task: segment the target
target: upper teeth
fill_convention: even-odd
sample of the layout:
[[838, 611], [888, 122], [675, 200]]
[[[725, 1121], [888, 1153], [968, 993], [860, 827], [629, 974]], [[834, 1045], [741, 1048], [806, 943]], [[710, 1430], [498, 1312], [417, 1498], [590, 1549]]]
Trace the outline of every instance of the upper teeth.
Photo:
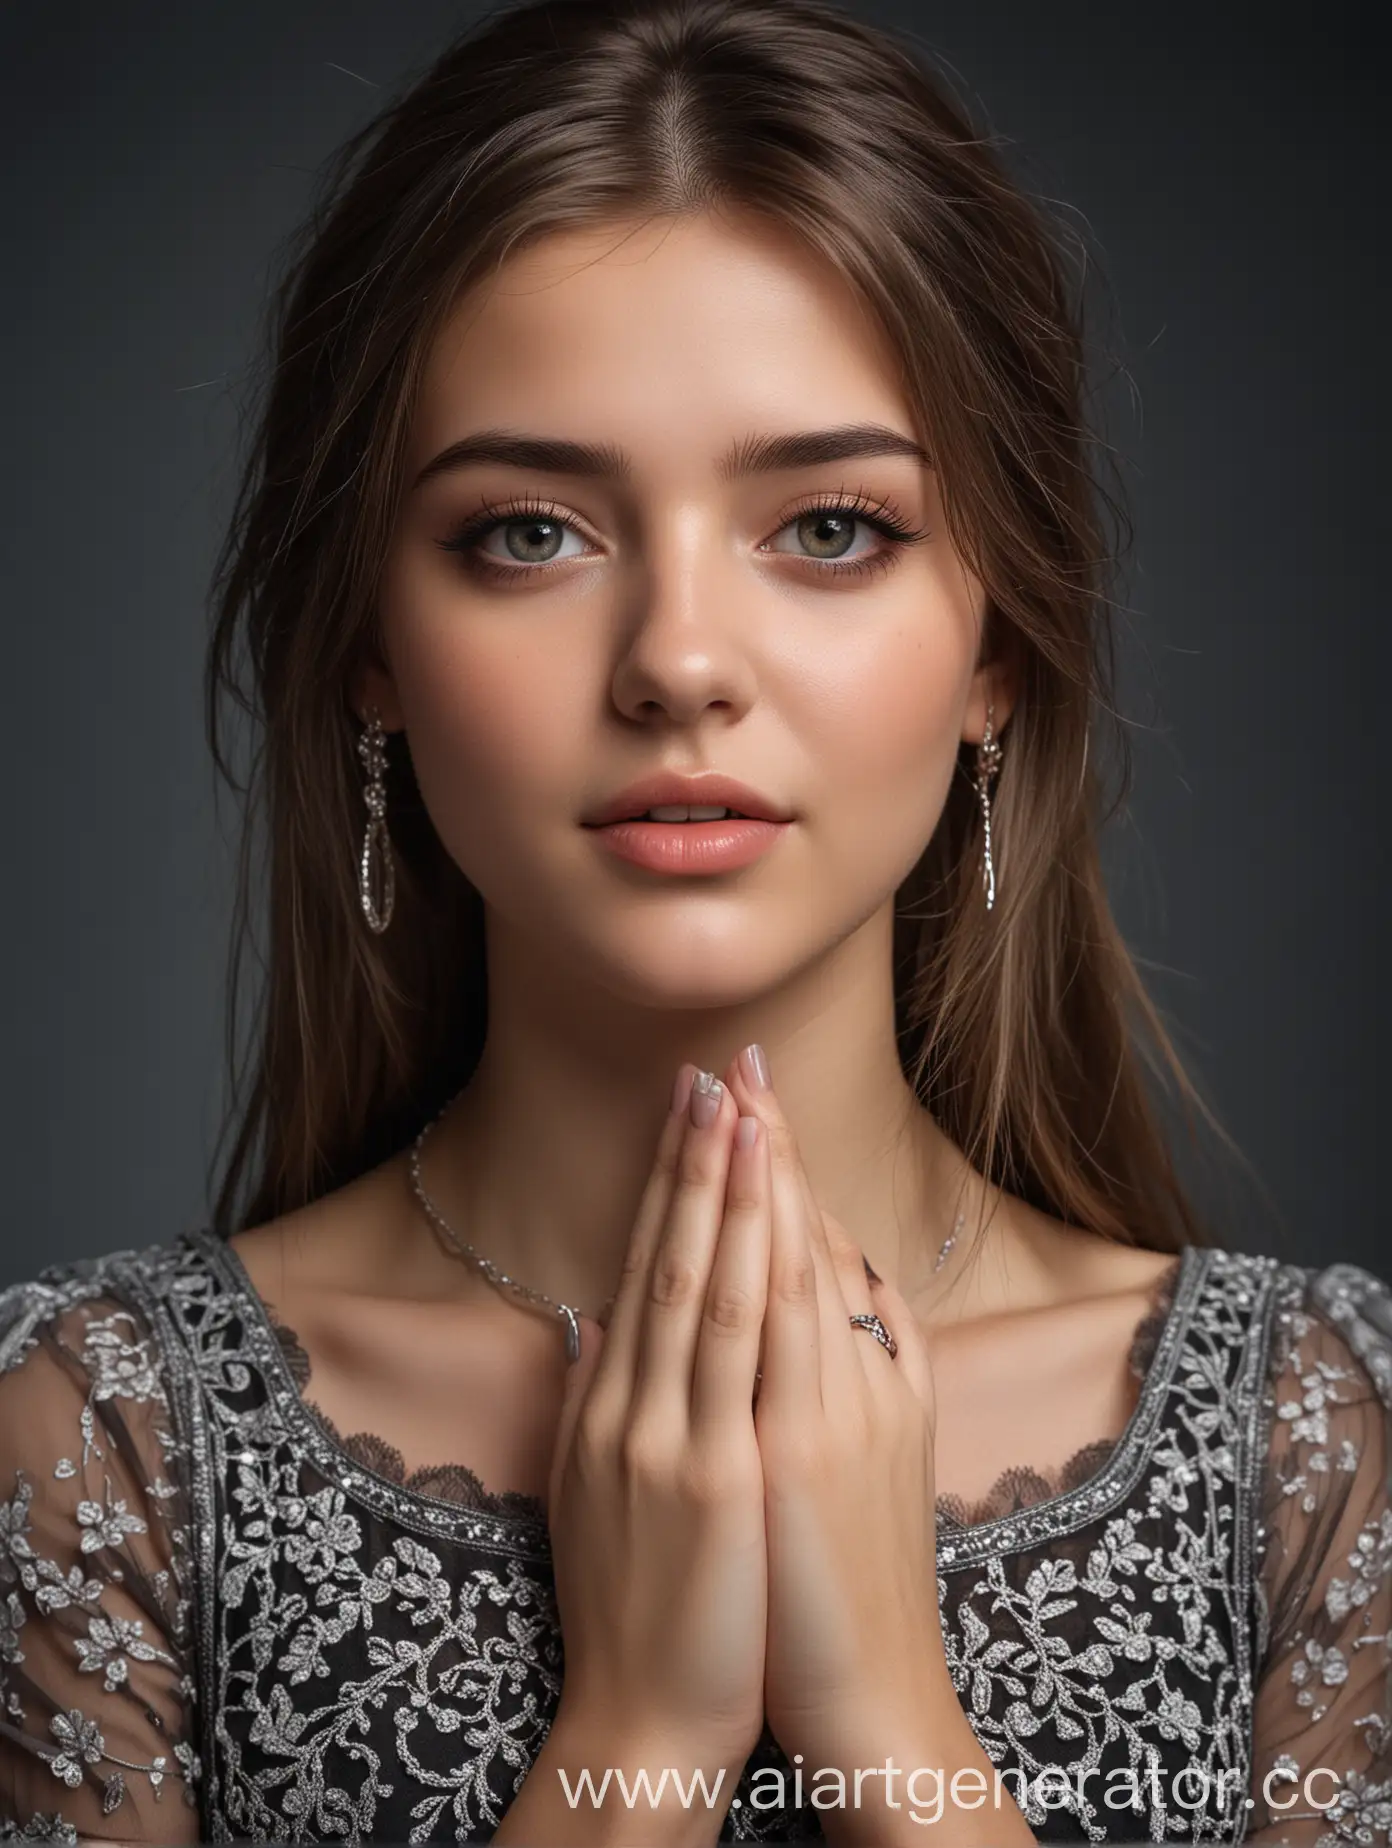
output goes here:
[[644, 818], [662, 822], [700, 821], [720, 819], [737, 812], [722, 807], [673, 805], [653, 808], [645, 812]]

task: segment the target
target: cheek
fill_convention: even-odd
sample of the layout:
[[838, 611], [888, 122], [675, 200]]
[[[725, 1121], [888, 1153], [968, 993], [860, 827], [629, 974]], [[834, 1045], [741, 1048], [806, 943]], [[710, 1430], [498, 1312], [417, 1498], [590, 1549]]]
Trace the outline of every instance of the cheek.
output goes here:
[[480, 624], [465, 634], [461, 624], [451, 633], [432, 625], [421, 625], [397, 637], [392, 664], [411, 740], [412, 757], [421, 794], [443, 841], [460, 860], [496, 853], [506, 837], [501, 824], [576, 808], [584, 795], [578, 779], [585, 767], [582, 736], [588, 700], [585, 665], [551, 639], [545, 648], [499, 629], [487, 633]]
[[817, 703], [818, 781], [831, 805], [843, 814], [849, 810], [882, 816], [890, 833], [931, 831], [943, 804], [959, 749], [961, 712], [972, 670], [972, 659], [956, 624], [906, 620], [889, 633], [880, 633], [861, 650], [843, 650], [835, 671], [810, 693]]

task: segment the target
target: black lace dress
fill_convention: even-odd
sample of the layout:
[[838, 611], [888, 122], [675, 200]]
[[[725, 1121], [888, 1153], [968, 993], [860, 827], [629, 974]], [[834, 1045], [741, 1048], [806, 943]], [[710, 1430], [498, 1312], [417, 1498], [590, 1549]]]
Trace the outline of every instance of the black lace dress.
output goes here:
[[[196, 1230], [169, 1244], [58, 1266], [0, 1293], [0, 1837], [29, 1840], [488, 1841], [537, 1754], [561, 1693], [563, 1658], [543, 1509], [527, 1495], [489, 1495], [463, 1463], [405, 1474], [400, 1454], [373, 1436], [343, 1436], [312, 1404], [304, 1350], [255, 1293], [234, 1249]], [[938, 1593], [949, 1666], [969, 1722], [1041, 1841], [1237, 1841], [1386, 1845], [1392, 1832], [1392, 1732], [1388, 1632], [1392, 1601], [1392, 1299], [1379, 1279], [1348, 1263], [1315, 1270], [1228, 1251], [1188, 1248], [1171, 1265], [1131, 1350], [1139, 1397], [1122, 1434], [1080, 1451], [1060, 1477], [1010, 1470], [984, 1506], [938, 1503]], [[787, 1841], [821, 1837], [819, 1808], [795, 1801], [788, 1761], [766, 1731], [727, 1807], [721, 1839]]]

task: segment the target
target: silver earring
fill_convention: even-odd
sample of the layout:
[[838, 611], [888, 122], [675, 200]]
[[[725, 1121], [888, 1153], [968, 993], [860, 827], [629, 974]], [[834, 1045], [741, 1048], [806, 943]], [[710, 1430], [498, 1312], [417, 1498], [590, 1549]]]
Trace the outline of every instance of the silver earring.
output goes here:
[[982, 808], [984, 836], [983, 884], [986, 892], [986, 905], [988, 910], [992, 908], [995, 900], [995, 873], [992, 856], [990, 785], [999, 768], [1001, 759], [1001, 744], [993, 734], [993, 703], [988, 702], [987, 717], [983, 739], [977, 749], [977, 766], [975, 782]]
[[[360, 900], [369, 927], [377, 934], [384, 932], [390, 923], [394, 905], [395, 878], [390, 839], [386, 824], [386, 797], [383, 775], [386, 763], [386, 740], [379, 713], [374, 707], [370, 721], [359, 738], [357, 748], [368, 774], [363, 793], [369, 817], [364, 838], [359, 869]], [[372, 860], [374, 844], [380, 854], [382, 902], [380, 912], [373, 896]]]

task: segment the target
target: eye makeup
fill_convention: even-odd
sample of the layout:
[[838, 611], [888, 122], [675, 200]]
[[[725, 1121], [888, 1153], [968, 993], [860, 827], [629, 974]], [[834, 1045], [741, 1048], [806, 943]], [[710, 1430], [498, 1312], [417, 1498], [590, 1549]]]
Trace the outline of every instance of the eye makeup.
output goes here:
[[[873, 530], [885, 541], [873, 552], [851, 558], [823, 558], [770, 547], [767, 541], [759, 548], [763, 554], [787, 557], [808, 568], [813, 578], [832, 579], [860, 577], [892, 568], [903, 548], [930, 539], [929, 529], [912, 526], [892, 501], [857, 490], [851, 493], [839, 489], [805, 497], [787, 510], [774, 533], [775, 538], [807, 521], [841, 520]], [[483, 552], [482, 544], [496, 532], [511, 526], [555, 527], [587, 538], [583, 524], [551, 500], [523, 495], [485, 503], [435, 543], [443, 550], [456, 554], [470, 573], [490, 582], [532, 582], [585, 554], [535, 561], [519, 559], [506, 563]]]

